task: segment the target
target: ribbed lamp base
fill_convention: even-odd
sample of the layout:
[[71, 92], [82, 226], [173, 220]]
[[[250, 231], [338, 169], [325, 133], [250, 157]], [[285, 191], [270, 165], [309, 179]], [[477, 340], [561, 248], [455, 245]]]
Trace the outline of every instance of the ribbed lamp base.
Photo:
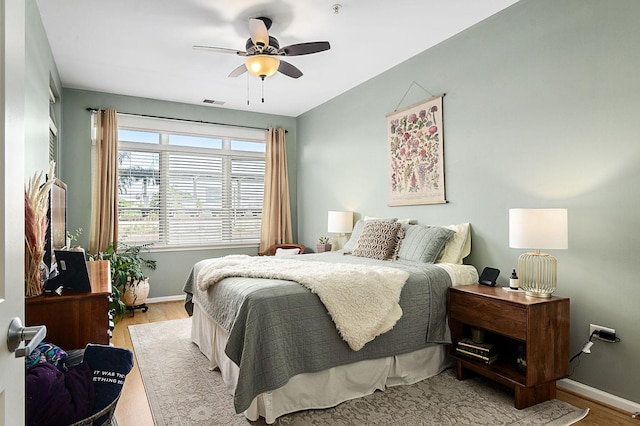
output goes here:
[[525, 253], [519, 256], [518, 262], [518, 266], [520, 278], [520, 289], [525, 291], [527, 296], [544, 297], [549, 298], [557, 288], [557, 261], [555, 257], [545, 253], [541, 253], [536, 249], [534, 253]]

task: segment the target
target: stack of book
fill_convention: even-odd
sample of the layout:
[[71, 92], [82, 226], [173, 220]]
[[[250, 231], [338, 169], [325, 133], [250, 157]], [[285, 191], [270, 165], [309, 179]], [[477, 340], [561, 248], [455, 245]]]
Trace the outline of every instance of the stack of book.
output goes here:
[[497, 358], [497, 352], [495, 346], [490, 343], [477, 343], [468, 338], [462, 338], [457, 344], [455, 350], [458, 354], [489, 364], [493, 363]]

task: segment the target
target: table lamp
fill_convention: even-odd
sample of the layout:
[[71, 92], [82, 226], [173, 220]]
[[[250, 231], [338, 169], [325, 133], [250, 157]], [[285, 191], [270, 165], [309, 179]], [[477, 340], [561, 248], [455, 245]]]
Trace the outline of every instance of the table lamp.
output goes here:
[[353, 229], [353, 212], [349, 211], [328, 211], [328, 232], [330, 233], [339, 234], [332, 239], [332, 249], [335, 250], [342, 247], [344, 244], [345, 234], [350, 233]]
[[567, 209], [509, 209], [509, 247], [516, 248], [534, 249], [534, 252], [523, 253], [518, 260], [518, 271], [521, 289], [529, 296], [548, 297], [557, 289], [557, 261], [555, 257], [546, 253], [541, 253], [539, 249], [568, 249], [568, 230]]

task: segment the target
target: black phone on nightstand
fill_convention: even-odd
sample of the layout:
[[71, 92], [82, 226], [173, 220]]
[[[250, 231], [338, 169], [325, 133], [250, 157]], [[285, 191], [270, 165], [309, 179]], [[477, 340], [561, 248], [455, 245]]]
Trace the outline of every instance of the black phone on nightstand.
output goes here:
[[489, 267], [485, 267], [482, 272], [479, 278], [479, 284], [490, 286], [496, 286], [496, 281], [500, 273], [499, 269]]

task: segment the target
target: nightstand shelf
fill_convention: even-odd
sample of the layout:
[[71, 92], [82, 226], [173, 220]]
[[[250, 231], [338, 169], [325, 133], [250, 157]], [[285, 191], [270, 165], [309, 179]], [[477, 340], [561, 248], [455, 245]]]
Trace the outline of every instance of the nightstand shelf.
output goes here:
[[[449, 354], [457, 360], [457, 378], [462, 380], [468, 377], [470, 372], [480, 374], [515, 390], [515, 407], [521, 409], [554, 398], [556, 393], [555, 380], [569, 376], [569, 298], [553, 296], [549, 299], [530, 297], [523, 294], [507, 292], [498, 287], [473, 285], [469, 286], [453, 287], [449, 289], [449, 322], [452, 334], [452, 344]], [[498, 359], [490, 365], [455, 352], [455, 348], [460, 340], [471, 336], [471, 329], [478, 329], [484, 331], [486, 341], [494, 344], [498, 354]], [[526, 359], [526, 369], [519, 367], [516, 361], [518, 357]]]

